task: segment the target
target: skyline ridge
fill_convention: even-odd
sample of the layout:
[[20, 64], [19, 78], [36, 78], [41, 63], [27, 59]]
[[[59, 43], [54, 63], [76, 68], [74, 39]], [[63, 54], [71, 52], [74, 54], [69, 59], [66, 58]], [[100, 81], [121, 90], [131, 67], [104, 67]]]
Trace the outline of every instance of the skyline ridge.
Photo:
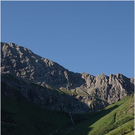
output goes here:
[[48, 58], [43, 57], [39, 54], [37, 54], [30, 49], [31, 48], [26, 48], [27, 47], [20, 46], [16, 43], [9, 42], [9, 43], [4, 42], [0, 42], [2, 44], [3, 43], [4, 44], [8, 44], [17, 45], [19, 47], [25, 48], [29, 50], [33, 53], [33, 54], [38, 55], [38, 56], [53, 62], [54, 63], [55, 63], [61, 66], [67, 70], [74, 73], [85, 74], [89, 74], [95, 77], [103, 74], [108, 77], [112, 75], [119, 75], [120, 74], [128, 78], [135, 78], [133, 77], [129, 77], [125, 75], [122, 73], [114, 73], [116, 74], [111, 73], [108, 75], [104, 73], [99, 73], [101, 74], [93, 75], [92, 73], [80, 72], [82, 73], [70, 70], [57, 62], [54, 61]]

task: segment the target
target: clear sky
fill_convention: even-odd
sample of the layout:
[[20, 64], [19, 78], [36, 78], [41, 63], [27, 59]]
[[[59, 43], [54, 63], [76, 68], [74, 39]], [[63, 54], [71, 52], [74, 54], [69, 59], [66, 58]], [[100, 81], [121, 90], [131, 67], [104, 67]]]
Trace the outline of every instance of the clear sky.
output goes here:
[[133, 77], [134, 55], [134, 22], [133, 24], [134, 18], [133, 14], [134, 10], [134, 5], [133, 1], [127, 2], [122, 2], [115, 1], [111, 2], [107, 1], [101, 2], [94, 2], [90, 1], [84, 2], [79, 1], [77, 2], [66, 2], [62, 1], [50, 2], [45, 1], [39, 2], [5, 2], [7, 1], [1, 3], [2, 11], [1, 21], [2, 25], [2, 42], [12, 42], [25, 47], [31, 50], [35, 53], [43, 57], [51, 60], [58, 63], [67, 69], [74, 72], [85, 73], [89, 73], [95, 76], [103, 73], [109, 76], [111, 74], [121, 73], [128, 77]]

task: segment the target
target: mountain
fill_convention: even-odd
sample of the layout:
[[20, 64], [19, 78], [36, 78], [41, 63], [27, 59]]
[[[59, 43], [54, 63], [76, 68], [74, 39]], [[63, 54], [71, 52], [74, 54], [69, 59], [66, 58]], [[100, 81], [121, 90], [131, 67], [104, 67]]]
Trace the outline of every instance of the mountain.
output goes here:
[[2, 93], [15, 100], [19, 100], [14, 90], [18, 91], [25, 97], [30, 101], [39, 105], [43, 107], [46, 107], [51, 109], [58, 110], [70, 113], [79, 113], [96, 112], [101, 110], [107, 106], [118, 101], [131, 94], [134, 90], [134, 78], [128, 78], [121, 74], [119, 74], [107, 76], [103, 74], [96, 76], [90, 74], [84, 73], [74, 73], [66, 69], [60, 65], [48, 59], [39, 56], [35, 54], [30, 50], [24, 47], [20, 47], [16, 44], [12, 43], [5, 43], [1, 42], [1, 71], [2, 75], [1, 79], [2, 83]]

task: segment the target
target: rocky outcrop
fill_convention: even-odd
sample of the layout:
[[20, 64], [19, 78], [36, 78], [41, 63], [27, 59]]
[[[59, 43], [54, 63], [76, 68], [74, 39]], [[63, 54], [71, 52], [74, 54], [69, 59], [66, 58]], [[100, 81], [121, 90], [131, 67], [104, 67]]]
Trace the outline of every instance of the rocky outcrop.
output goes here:
[[[103, 74], [96, 76], [91, 75], [86, 73], [75, 73], [71, 72], [58, 64], [47, 59], [41, 57], [35, 54], [30, 50], [26, 48], [19, 46], [13, 43], [1, 43], [1, 64], [2, 82], [6, 83], [9, 86], [17, 88], [25, 97], [39, 105], [59, 110], [70, 110], [70, 112], [81, 113], [88, 112], [97, 111], [102, 109], [109, 104], [111, 104], [120, 100], [126, 96], [132, 93], [134, 88], [134, 78], [128, 78], [121, 74], [119, 74], [107, 76]], [[21, 82], [24, 82], [28, 85], [20, 84], [20, 82], [13, 83], [13, 81], [10, 77], [4, 78], [4, 76], [11, 76], [15, 78], [22, 80]], [[40, 90], [39, 88], [40, 85]]]

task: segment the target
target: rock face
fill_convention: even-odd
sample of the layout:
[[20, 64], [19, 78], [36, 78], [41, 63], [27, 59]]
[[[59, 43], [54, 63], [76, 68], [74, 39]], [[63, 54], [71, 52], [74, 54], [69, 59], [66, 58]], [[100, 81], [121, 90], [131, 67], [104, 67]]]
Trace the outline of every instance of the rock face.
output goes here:
[[[41, 57], [35, 54], [30, 50], [26, 48], [19, 46], [13, 43], [1, 43], [1, 68], [3, 87], [2, 89], [5, 94], [5, 92], [3, 88], [8, 87], [13, 87], [20, 91], [25, 97], [39, 105], [53, 109], [68, 111], [74, 113], [79, 113], [92, 112], [97, 111], [102, 109], [108, 105], [118, 101], [130, 94], [134, 92], [134, 83], [133, 85], [134, 79], [132, 78], [128, 78], [121, 74], [119, 74], [107, 76], [103, 74], [96, 76], [91, 75], [86, 73], [74, 73], [69, 71], [63, 67], [58, 64], [47, 59]], [[18, 79], [20, 81], [14, 81]], [[12, 95], [10, 91], [10, 94]]]

